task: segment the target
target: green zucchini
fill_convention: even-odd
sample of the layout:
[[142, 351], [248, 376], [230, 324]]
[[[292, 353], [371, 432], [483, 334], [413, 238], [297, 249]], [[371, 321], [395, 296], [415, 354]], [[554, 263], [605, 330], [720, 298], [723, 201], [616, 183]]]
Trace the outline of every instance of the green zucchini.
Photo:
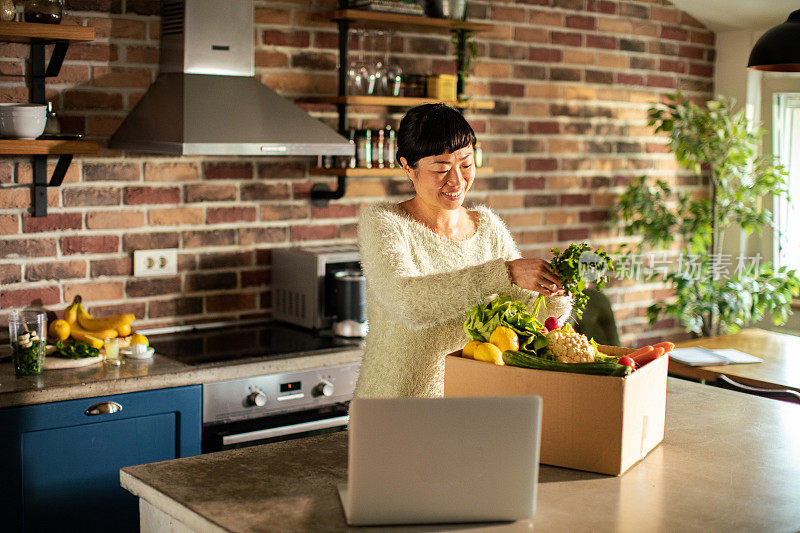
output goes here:
[[616, 376], [621, 377], [626, 375], [631, 372], [631, 368], [627, 366], [612, 362], [572, 363], [563, 363], [550, 360], [519, 351], [508, 350], [503, 353], [503, 359], [506, 365], [533, 369], [566, 372], [600, 375]]

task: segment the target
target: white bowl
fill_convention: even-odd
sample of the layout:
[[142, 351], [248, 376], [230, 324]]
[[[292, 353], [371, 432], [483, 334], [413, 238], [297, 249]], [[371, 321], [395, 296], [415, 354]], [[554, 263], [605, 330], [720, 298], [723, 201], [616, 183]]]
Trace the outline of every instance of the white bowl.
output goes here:
[[8, 103], [0, 103], [0, 115], [13, 114], [35, 115], [37, 116], [42, 115], [46, 116], [46, 106], [41, 104], [30, 104]]
[[34, 139], [43, 134], [46, 123], [46, 113], [39, 114], [24, 113], [0, 113], [0, 137], [23, 139]]
[[139, 345], [137, 346], [141, 346], [145, 349], [141, 351], [134, 351], [133, 347], [137, 345], [132, 345], [131, 347], [125, 348], [120, 348], [120, 354], [126, 357], [134, 359], [149, 359], [153, 357], [154, 353], [154, 347], [146, 347], [143, 345]]

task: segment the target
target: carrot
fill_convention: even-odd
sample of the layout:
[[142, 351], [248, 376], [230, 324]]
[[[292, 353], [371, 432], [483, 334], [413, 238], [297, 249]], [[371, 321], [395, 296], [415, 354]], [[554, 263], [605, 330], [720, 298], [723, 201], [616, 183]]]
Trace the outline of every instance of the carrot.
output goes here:
[[655, 348], [649, 353], [639, 356], [634, 359], [638, 367], [643, 366], [657, 359], [666, 353], [663, 347]]
[[653, 350], [653, 346], [648, 345], [640, 348], [626, 355], [634, 360], [637, 357], [649, 352]]
[[671, 342], [666, 341], [653, 345], [654, 348], [660, 348], [658, 347], [664, 348], [665, 352], [665, 353], [669, 353], [671, 351], [675, 348], [675, 344]]

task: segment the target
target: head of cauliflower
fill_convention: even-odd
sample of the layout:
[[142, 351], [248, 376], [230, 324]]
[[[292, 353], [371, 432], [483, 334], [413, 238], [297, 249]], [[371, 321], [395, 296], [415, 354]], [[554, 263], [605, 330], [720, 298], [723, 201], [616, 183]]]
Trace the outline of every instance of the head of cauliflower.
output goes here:
[[548, 339], [548, 349], [556, 361], [566, 363], [577, 363], [594, 362], [595, 358], [595, 351], [586, 336], [575, 332], [570, 329], [565, 331], [563, 327], [562, 329], [550, 331], [547, 335]]

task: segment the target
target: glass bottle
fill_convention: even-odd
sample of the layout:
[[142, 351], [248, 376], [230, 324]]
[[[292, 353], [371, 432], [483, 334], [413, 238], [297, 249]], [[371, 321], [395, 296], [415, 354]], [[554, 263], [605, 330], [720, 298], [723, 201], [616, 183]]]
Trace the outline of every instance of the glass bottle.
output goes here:
[[61, 22], [63, 11], [63, 0], [26, 0], [24, 4], [24, 22], [41, 23], [57, 24]]
[[44, 133], [51, 135], [60, 133], [60, 121], [56, 113], [53, 109], [53, 105], [51, 101], [47, 103], [46, 121]]
[[373, 167], [384, 168], [385, 164], [384, 153], [385, 149], [384, 140], [384, 129], [378, 129], [373, 134]]
[[385, 134], [386, 140], [385, 159], [386, 163], [389, 168], [395, 168], [396, 166], [395, 156], [396, 152], [396, 141], [395, 132], [390, 125], [387, 125]]

